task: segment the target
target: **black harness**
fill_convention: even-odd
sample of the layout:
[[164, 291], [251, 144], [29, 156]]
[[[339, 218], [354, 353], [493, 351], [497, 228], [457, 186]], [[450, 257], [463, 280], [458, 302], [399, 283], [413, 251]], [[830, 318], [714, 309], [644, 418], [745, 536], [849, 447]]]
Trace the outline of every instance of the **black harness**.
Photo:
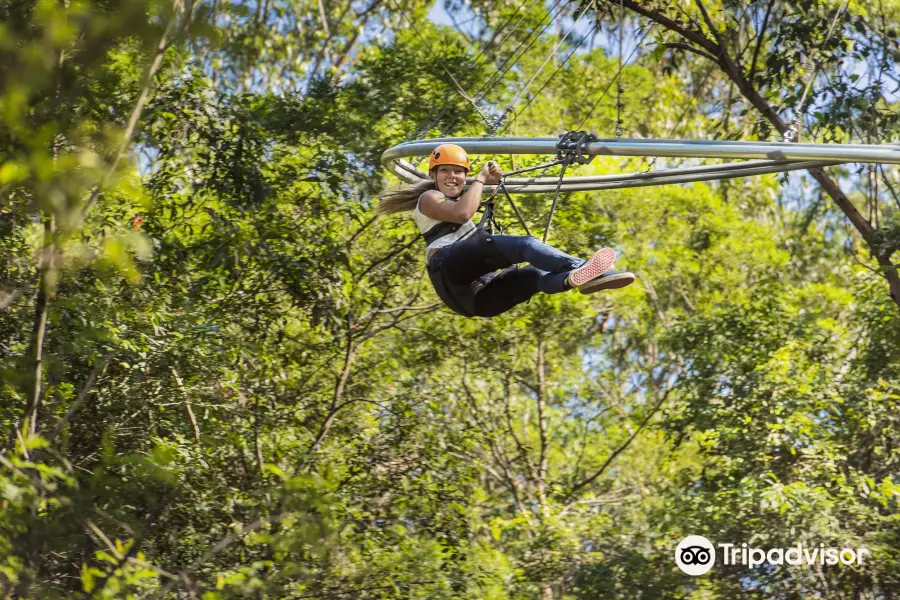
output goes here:
[[[433, 242], [444, 236], [454, 233], [464, 225], [459, 223], [445, 222], [440, 222], [421, 235], [426, 242], [426, 246], [430, 246]], [[499, 234], [503, 230], [494, 218], [493, 210], [494, 208], [493, 200], [489, 200], [480, 204], [479, 210], [483, 210], [483, 214], [475, 228], [483, 229], [492, 234], [495, 226]], [[455, 202], [457, 199], [450, 199]]]

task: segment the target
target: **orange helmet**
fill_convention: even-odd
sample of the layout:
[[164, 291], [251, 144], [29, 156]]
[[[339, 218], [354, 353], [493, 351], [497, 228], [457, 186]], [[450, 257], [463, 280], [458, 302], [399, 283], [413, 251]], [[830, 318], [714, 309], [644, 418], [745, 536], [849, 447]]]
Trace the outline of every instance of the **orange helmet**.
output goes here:
[[452, 165], [464, 167], [467, 172], [471, 169], [468, 157], [464, 149], [456, 144], [443, 144], [435, 148], [431, 154], [429, 162], [429, 172], [441, 165]]

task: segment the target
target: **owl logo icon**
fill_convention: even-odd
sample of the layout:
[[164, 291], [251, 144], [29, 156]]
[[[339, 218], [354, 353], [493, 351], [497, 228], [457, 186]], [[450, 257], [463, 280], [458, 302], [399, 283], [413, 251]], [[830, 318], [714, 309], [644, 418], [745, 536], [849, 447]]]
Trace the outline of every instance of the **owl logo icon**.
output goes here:
[[675, 561], [678, 567], [685, 573], [692, 576], [697, 576], [707, 573], [713, 566], [715, 562], [715, 549], [713, 545], [709, 540], [702, 536], [690, 535], [683, 539], [678, 545], [675, 552]]

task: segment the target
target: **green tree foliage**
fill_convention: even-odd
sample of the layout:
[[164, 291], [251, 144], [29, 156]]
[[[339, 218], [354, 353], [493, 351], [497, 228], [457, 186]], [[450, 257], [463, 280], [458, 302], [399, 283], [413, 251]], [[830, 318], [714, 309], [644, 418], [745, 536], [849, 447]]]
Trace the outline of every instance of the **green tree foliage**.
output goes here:
[[[612, 135], [619, 115], [629, 136], [763, 139], [794, 119], [810, 75], [821, 66], [803, 106], [805, 140], [883, 142], [896, 140], [896, 5], [758, 3], [711, 5], [625, 2], [625, 18], [601, 5], [565, 34], [586, 5], [503, 2], [446, 3], [453, 27], [429, 21], [431, 6], [402, 1], [84, 2], [30, 1], [0, 5], [0, 515], [0, 592], [4, 598], [469, 598], [474, 599], [892, 597], [897, 591], [897, 450], [900, 317], [884, 281], [896, 245], [897, 169], [864, 169], [564, 196], [549, 241], [574, 255], [612, 244], [640, 282], [615, 294], [539, 296], [498, 319], [463, 320], [442, 307], [423, 272], [423, 246], [410, 219], [374, 217], [375, 198], [387, 186], [378, 156], [393, 143], [428, 134], [481, 135], [492, 125], [509, 134], [547, 136], [581, 125]], [[764, 547], [823, 544], [869, 548], [874, 560], [859, 567], [716, 569], [703, 578], [684, 576], [672, 560], [676, 544], [687, 534]], [[660, 167], [642, 160], [599, 159], [575, 173], [629, 171]], [[551, 202], [547, 196], [520, 199], [529, 227], [540, 234]], [[616, 107], [618, 26], [637, 49], [622, 71], [622, 114]], [[521, 233], [504, 203], [497, 214], [510, 233]], [[507, 169], [538, 158], [496, 157]], [[839, 184], [859, 221], [822, 177]], [[725, 63], [726, 52], [741, 65], [740, 78]]]

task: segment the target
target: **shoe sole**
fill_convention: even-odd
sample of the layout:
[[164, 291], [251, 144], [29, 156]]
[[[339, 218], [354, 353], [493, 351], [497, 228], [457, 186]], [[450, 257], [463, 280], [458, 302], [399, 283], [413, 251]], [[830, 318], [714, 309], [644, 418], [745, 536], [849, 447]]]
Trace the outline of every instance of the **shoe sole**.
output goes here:
[[635, 275], [629, 272], [621, 272], [589, 282], [578, 288], [580, 293], [585, 294], [589, 294], [604, 290], [619, 289], [627, 286], [631, 284], [635, 281]]
[[570, 276], [570, 281], [573, 287], [579, 288], [594, 279], [598, 278], [611, 269], [615, 261], [615, 252], [609, 248], [602, 248], [596, 252], [594, 256], [584, 265], [574, 270]]

